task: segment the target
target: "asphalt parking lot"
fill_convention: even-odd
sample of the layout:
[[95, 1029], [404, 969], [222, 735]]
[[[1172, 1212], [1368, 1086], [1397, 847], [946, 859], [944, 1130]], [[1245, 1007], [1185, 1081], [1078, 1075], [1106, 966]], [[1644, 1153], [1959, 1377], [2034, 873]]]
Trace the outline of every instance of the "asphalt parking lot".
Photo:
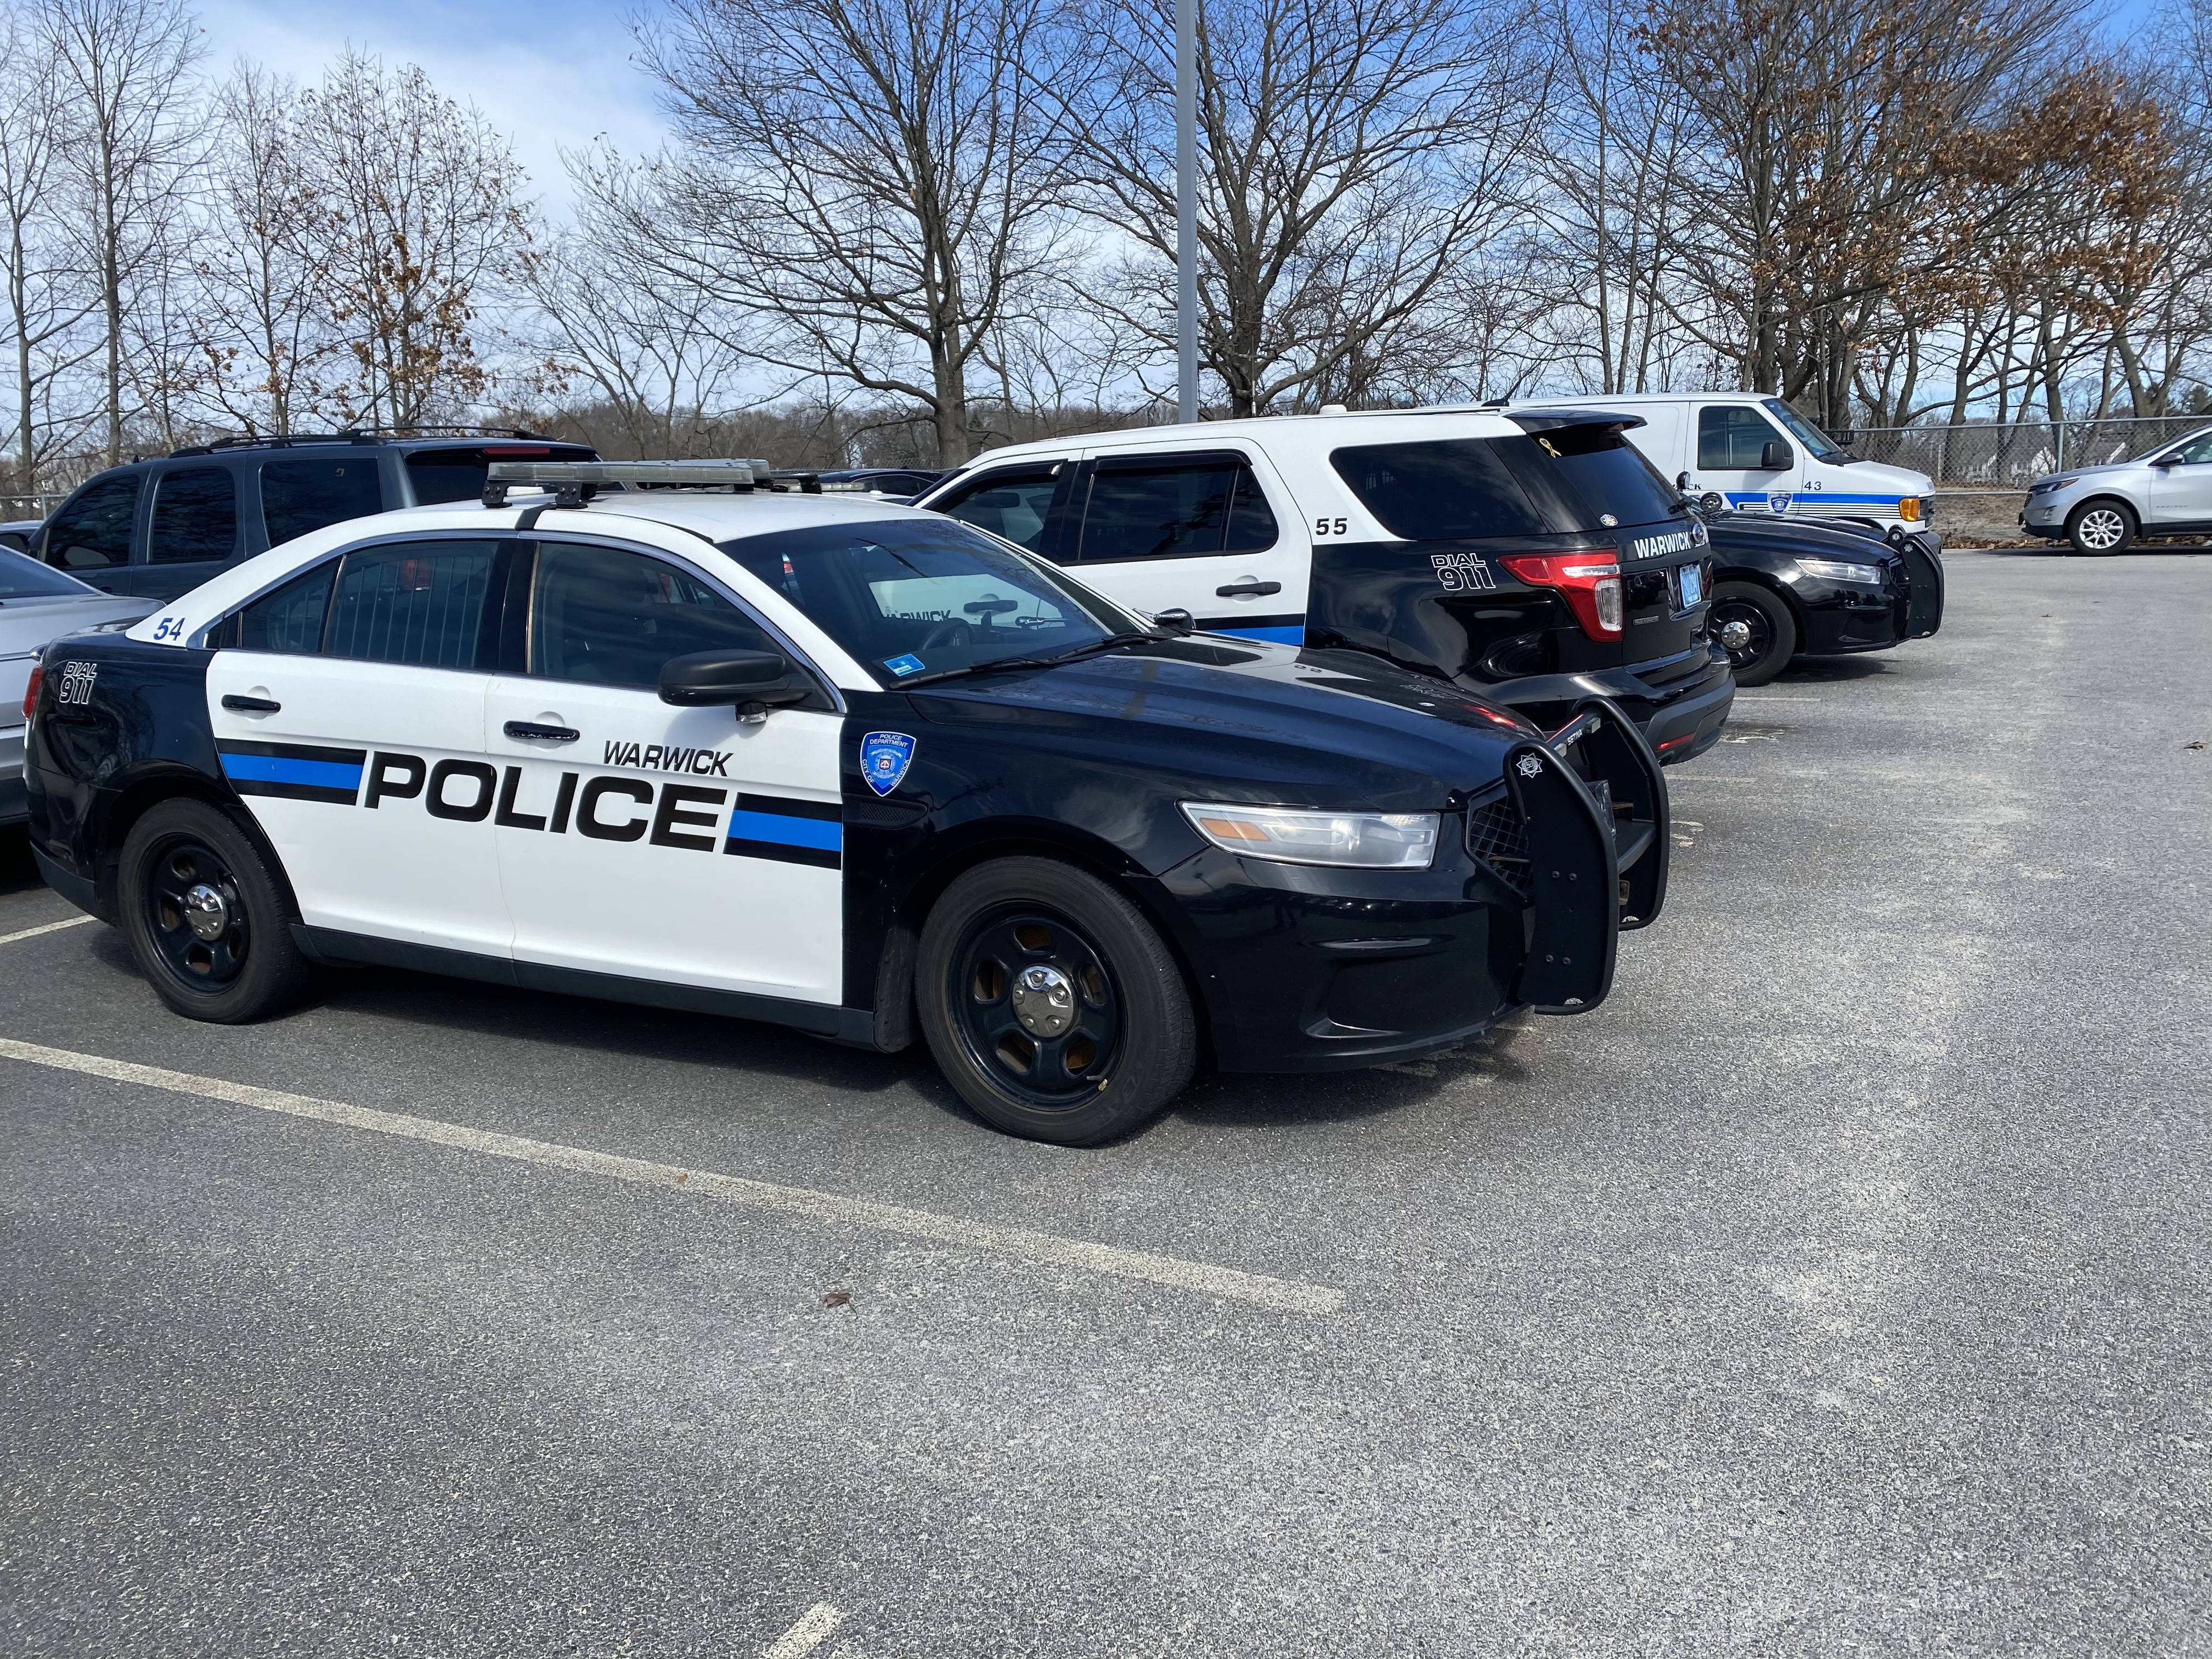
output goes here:
[[258, 1028], [196, 1026], [162, 1012], [111, 929], [76, 925], [13, 840], [0, 848], [1, 1215], [1, 1648], [22, 1655], [1136, 1656], [1632, 1654], [2184, 1655], [2212, 1652], [2212, 556], [2155, 554], [2096, 560], [1960, 553], [1939, 638], [1743, 694], [1727, 742], [1675, 772], [1674, 883], [1662, 923], [1626, 940], [1612, 1000], [1579, 1020], [1528, 1019], [1437, 1062], [1318, 1079], [1210, 1078], [1152, 1129], [1093, 1152], [1010, 1140], [969, 1117], [920, 1053], [884, 1059], [769, 1029], [389, 973], [344, 976], [315, 1007]]

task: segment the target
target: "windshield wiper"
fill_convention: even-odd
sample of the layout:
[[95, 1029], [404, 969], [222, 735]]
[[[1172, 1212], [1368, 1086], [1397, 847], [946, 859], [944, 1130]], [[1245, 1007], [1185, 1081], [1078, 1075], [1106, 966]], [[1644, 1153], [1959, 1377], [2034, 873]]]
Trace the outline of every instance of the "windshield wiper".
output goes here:
[[936, 671], [900, 680], [894, 689], [903, 689], [984, 672], [1054, 666], [1121, 646], [1157, 640], [1164, 635], [1148, 629], [1110, 635], [1050, 656], [1018, 655], [994, 659], [969, 665]]

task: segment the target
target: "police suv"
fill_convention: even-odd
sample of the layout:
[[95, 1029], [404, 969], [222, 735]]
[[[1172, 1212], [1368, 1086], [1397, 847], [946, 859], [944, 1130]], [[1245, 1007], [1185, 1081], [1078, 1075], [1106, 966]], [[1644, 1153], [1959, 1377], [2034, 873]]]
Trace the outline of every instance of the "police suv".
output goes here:
[[1085, 584], [1139, 611], [1187, 610], [1201, 627], [1258, 639], [1369, 651], [1555, 726], [1592, 694], [1615, 700], [1666, 762], [1686, 760], [1718, 740], [1734, 696], [1729, 661], [1706, 629], [1712, 574], [1706, 529], [1627, 440], [1641, 416], [1624, 411], [1426, 410], [1312, 415], [1098, 433], [994, 449], [915, 501], [1011, 539], [1073, 571]]
[[484, 502], [404, 510], [326, 528], [232, 568], [122, 635], [73, 637], [49, 647], [27, 698], [32, 843], [46, 880], [85, 910], [120, 925], [157, 994], [188, 1018], [245, 1022], [307, 995], [322, 964], [393, 964], [518, 986], [763, 1019], [889, 1052], [921, 1035], [959, 1094], [994, 1125], [1062, 1144], [1091, 1144], [1146, 1120], [1178, 1093], [1203, 1054], [1226, 1070], [1294, 1071], [1370, 1065], [1465, 1042], [1516, 1009], [1584, 1012], [1607, 994], [1619, 933], [1659, 915], [1668, 867], [1668, 797], [1655, 755], [1612, 705], [1589, 697], [1557, 730], [1370, 656], [1189, 632], [1143, 620], [1019, 548], [941, 516], [731, 463], [495, 466]]

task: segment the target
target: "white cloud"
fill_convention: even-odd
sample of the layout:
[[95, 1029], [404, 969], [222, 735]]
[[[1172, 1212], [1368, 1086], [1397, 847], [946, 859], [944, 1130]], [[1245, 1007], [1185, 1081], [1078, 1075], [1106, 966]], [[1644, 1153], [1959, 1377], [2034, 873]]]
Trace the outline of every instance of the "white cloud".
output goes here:
[[667, 131], [653, 101], [653, 84], [629, 62], [633, 43], [628, 30], [608, 6], [572, 11], [563, 3], [488, 3], [465, 9], [405, 0], [370, 9], [307, 0], [277, 5], [257, 0], [215, 0], [198, 13], [210, 49], [209, 71], [220, 75], [240, 55], [310, 85], [345, 46], [352, 45], [393, 64], [419, 64], [443, 94], [477, 106], [512, 142], [536, 194], [556, 217], [565, 213], [569, 198], [559, 151], [586, 147], [602, 137], [633, 155], [656, 148]]

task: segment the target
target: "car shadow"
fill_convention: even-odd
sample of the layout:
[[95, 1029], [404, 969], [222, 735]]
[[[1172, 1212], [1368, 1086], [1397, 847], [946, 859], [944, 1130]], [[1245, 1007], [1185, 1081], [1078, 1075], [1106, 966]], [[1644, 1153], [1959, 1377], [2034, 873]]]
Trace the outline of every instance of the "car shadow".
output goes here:
[[45, 884], [31, 854], [27, 833], [21, 828], [0, 830], [0, 896], [41, 889]]
[[1803, 684], [1856, 682], [1881, 677], [1893, 672], [1894, 665], [1888, 659], [1890, 652], [1841, 657], [1795, 659], [1771, 684]]
[[2029, 546], [1946, 549], [1945, 557], [1968, 555], [2008, 558], [2063, 558], [2104, 562], [2136, 557], [2172, 555], [2196, 556], [2212, 553], [2212, 544], [2136, 544], [2118, 554], [2097, 556], [2078, 555], [2063, 543]]

